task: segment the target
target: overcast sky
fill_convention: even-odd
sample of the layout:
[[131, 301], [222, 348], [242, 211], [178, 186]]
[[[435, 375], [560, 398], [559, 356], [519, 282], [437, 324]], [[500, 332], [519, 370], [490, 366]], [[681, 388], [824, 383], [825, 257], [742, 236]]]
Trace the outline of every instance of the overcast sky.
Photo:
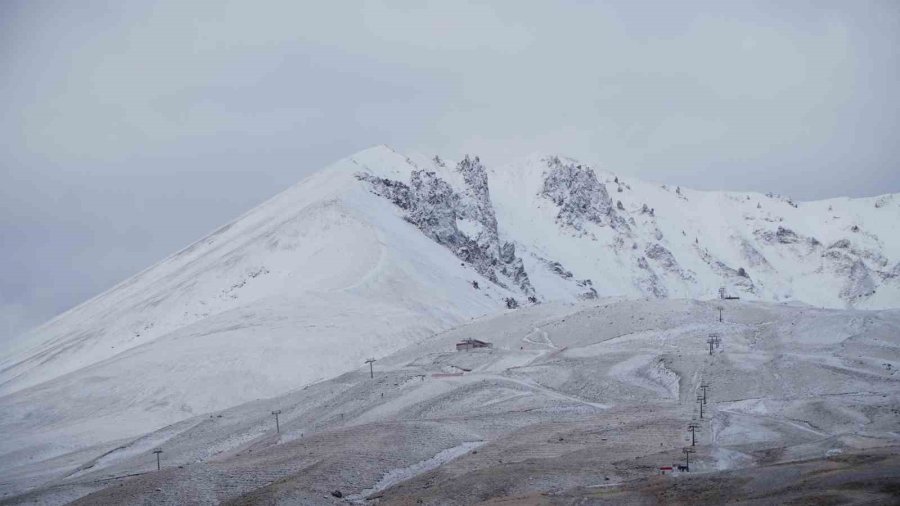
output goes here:
[[676, 2], [443, 2], [289, 2], [3, 1], [0, 6], [0, 339], [15, 335], [96, 294], [193, 241], [327, 163], [377, 143], [454, 158], [470, 152], [495, 165], [538, 151], [563, 153], [628, 175], [695, 188], [774, 191], [803, 200], [843, 195], [864, 196], [900, 191], [900, 1]]

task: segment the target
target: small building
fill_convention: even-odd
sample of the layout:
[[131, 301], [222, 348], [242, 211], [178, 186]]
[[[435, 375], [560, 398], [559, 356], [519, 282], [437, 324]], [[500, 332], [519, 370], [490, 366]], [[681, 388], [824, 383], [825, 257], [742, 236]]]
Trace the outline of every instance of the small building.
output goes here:
[[720, 287], [719, 292], [720, 299], [725, 300], [738, 300], [741, 298], [740, 297], [727, 294], [726, 289], [725, 287]]
[[456, 344], [456, 351], [468, 351], [472, 349], [481, 348], [492, 348], [492, 343], [486, 342], [476, 339], [469, 338], [461, 341]]

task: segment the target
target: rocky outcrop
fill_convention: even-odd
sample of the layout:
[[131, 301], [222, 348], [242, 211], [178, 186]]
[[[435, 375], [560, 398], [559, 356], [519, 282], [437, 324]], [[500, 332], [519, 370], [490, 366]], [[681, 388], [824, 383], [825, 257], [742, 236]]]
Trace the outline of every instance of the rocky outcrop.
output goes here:
[[747, 260], [747, 264], [751, 267], [758, 267], [769, 268], [770, 266], [768, 261], [763, 254], [756, 249], [749, 241], [741, 239], [741, 252], [743, 257]]
[[480, 274], [493, 282], [505, 287], [513, 286], [528, 296], [534, 296], [534, 291], [522, 260], [516, 254], [514, 242], [500, 242], [495, 212], [491, 201], [486, 170], [477, 157], [471, 159], [467, 156], [456, 167], [464, 182], [464, 187], [459, 192], [433, 171], [413, 170], [410, 175], [409, 184], [375, 176], [367, 173], [357, 173], [356, 178], [367, 183], [370, 191], [389, 200], [402, 209], [406, 210], [405, 219], [434, 241], [446, 247], [462, 260], [471, 265]]
[[401, 182], [383, 178], [377, 177], [367, 173], [357, 173], [356, 178], [369, 183], [369, 188], [372, 193], [383, 197], [389, 200], [402, 209], [409, 209], [409, 186]]
[[459, 201], [458, 205], [461, 217], [481, 224], [482, 230], [475, 239], [482, 245], [499, 244], [499, 236], [496, 215], [490, 197], [487, 175], [485, 168], [481, 163], [478, 157], [471, 159], [467, 156], [457, 165], [457, 170], [462, 176], [465, 183], [465, 188]]
[[874, 294], [877, 288], [872, 270], [867, 266], [859, 252], [853, 248], [848, 240], [842, 239], [830, 245], [822, 254], [826, 267], [839, 277], [844, 278], [844, 283], [838, 295], [850, 305], [859, 299]]
[[465, 241], [464, 235], [460, 233], [457, 227], [457, 197], [449, 184], [433, 173], [419, 170], [411, 173], [409, 188], [409, 199], [408, 212], [406, 219], [440, 244], [461, 246]]
[[667, 270], [674, 271], [680, 270], [680, 267], [673, 254], [666, 248], [659, 244], [652, 244], [646, 248], [645, 255], [649, 258], [654, 260], [661, 266]]
[[571, 162], [563, 162], [557, 156], [545, 159], [549, 170], [545, 177], [541, 194], [559, 207], [557, 223], [581, 231], [586, 221], [604, 226], [615, 224], [613, 203], [604, 185], [599, 181], [591, 168]]
[[640, 256], [637, 260], [637, 264], [643, 274], [639, 276], [635, 279], [635, 286], [645, 294], [658, 298], [664, 298], [668, 296], [668, 291], [666, 287], [654, 270], [650, 266], [645, 256]]
[[768, 243], [793, 244], [801, 241], [801, 237], [791, 229], [780, 226], [774, 231], [760, 229], [755, 231], [754, 233], [759, 239]]
[[648, 246], [645, 250], [645, 256], [654, 262], [658, 269], [666, 273], [675, 274], [683, 280], [690, 282], [695, 281], [695, 276], [693, 272], [682, 268], [670, 250], [657, 243], [655, 243]]

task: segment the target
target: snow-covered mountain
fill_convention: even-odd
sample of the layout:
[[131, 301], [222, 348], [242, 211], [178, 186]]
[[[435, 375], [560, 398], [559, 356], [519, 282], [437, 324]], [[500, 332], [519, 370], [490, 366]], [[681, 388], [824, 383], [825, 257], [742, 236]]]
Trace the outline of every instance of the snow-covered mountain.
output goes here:
[[563, 157], [536, 155], [505, 167], [485, 167], [476, 156], [455, 162], [436, 157], [404, 156], [381, 145], [348, 157], [317, 173], [180, 252], [14, 341], [0, 358], [0, 430], [16, 436], [0, 443], [0, 454], [15, 458], [45, 458], [102, 441], [143, 433], [190, 416], [281, 393], [356, 368], [367, 358], [384, 356], [411, 343], [483, 315], [519, 305], [609, 296], [691, 298], [718, 298], [720, 289], [745, 299], [805, 302], [816, 306], [870, 308], [900, 307], [900, 195], [796, 203], [786, 198], [749, 193], [695, 191], [652, 184], [618, 176]]

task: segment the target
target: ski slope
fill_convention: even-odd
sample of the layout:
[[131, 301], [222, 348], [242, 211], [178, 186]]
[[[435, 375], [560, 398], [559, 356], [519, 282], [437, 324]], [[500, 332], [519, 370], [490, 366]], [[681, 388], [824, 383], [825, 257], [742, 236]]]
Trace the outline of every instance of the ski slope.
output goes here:
[[[179, 252], [9, 343], [0, 356], [0, 429], [7, 436], [0, 445], [0, 456], [13, 461], [49, 459], [108, 441], [133, 437], [200, 414], [283, 393], [357, 368], [369, 357], [379, 358], [471, 320], [505, 311], [510, 300], [521, 306], [537, 302], [569, 303], [601, 296], [707, 299], [717, 297], [719, 288], [751, 300], [800, 302], [823, 307], [884, 308], [900, 306], [900, 196], [794, 203], [783, 197], [670, 188], [621, 177], [563, 158], [537, 154], [505, 167], [483, 167], [476, 159], [457, 162], [419, 156], [408, 157], [379, 145], [334, 163]], [[675, 388], [667, 384], [657, 387], [674, 395]]]

